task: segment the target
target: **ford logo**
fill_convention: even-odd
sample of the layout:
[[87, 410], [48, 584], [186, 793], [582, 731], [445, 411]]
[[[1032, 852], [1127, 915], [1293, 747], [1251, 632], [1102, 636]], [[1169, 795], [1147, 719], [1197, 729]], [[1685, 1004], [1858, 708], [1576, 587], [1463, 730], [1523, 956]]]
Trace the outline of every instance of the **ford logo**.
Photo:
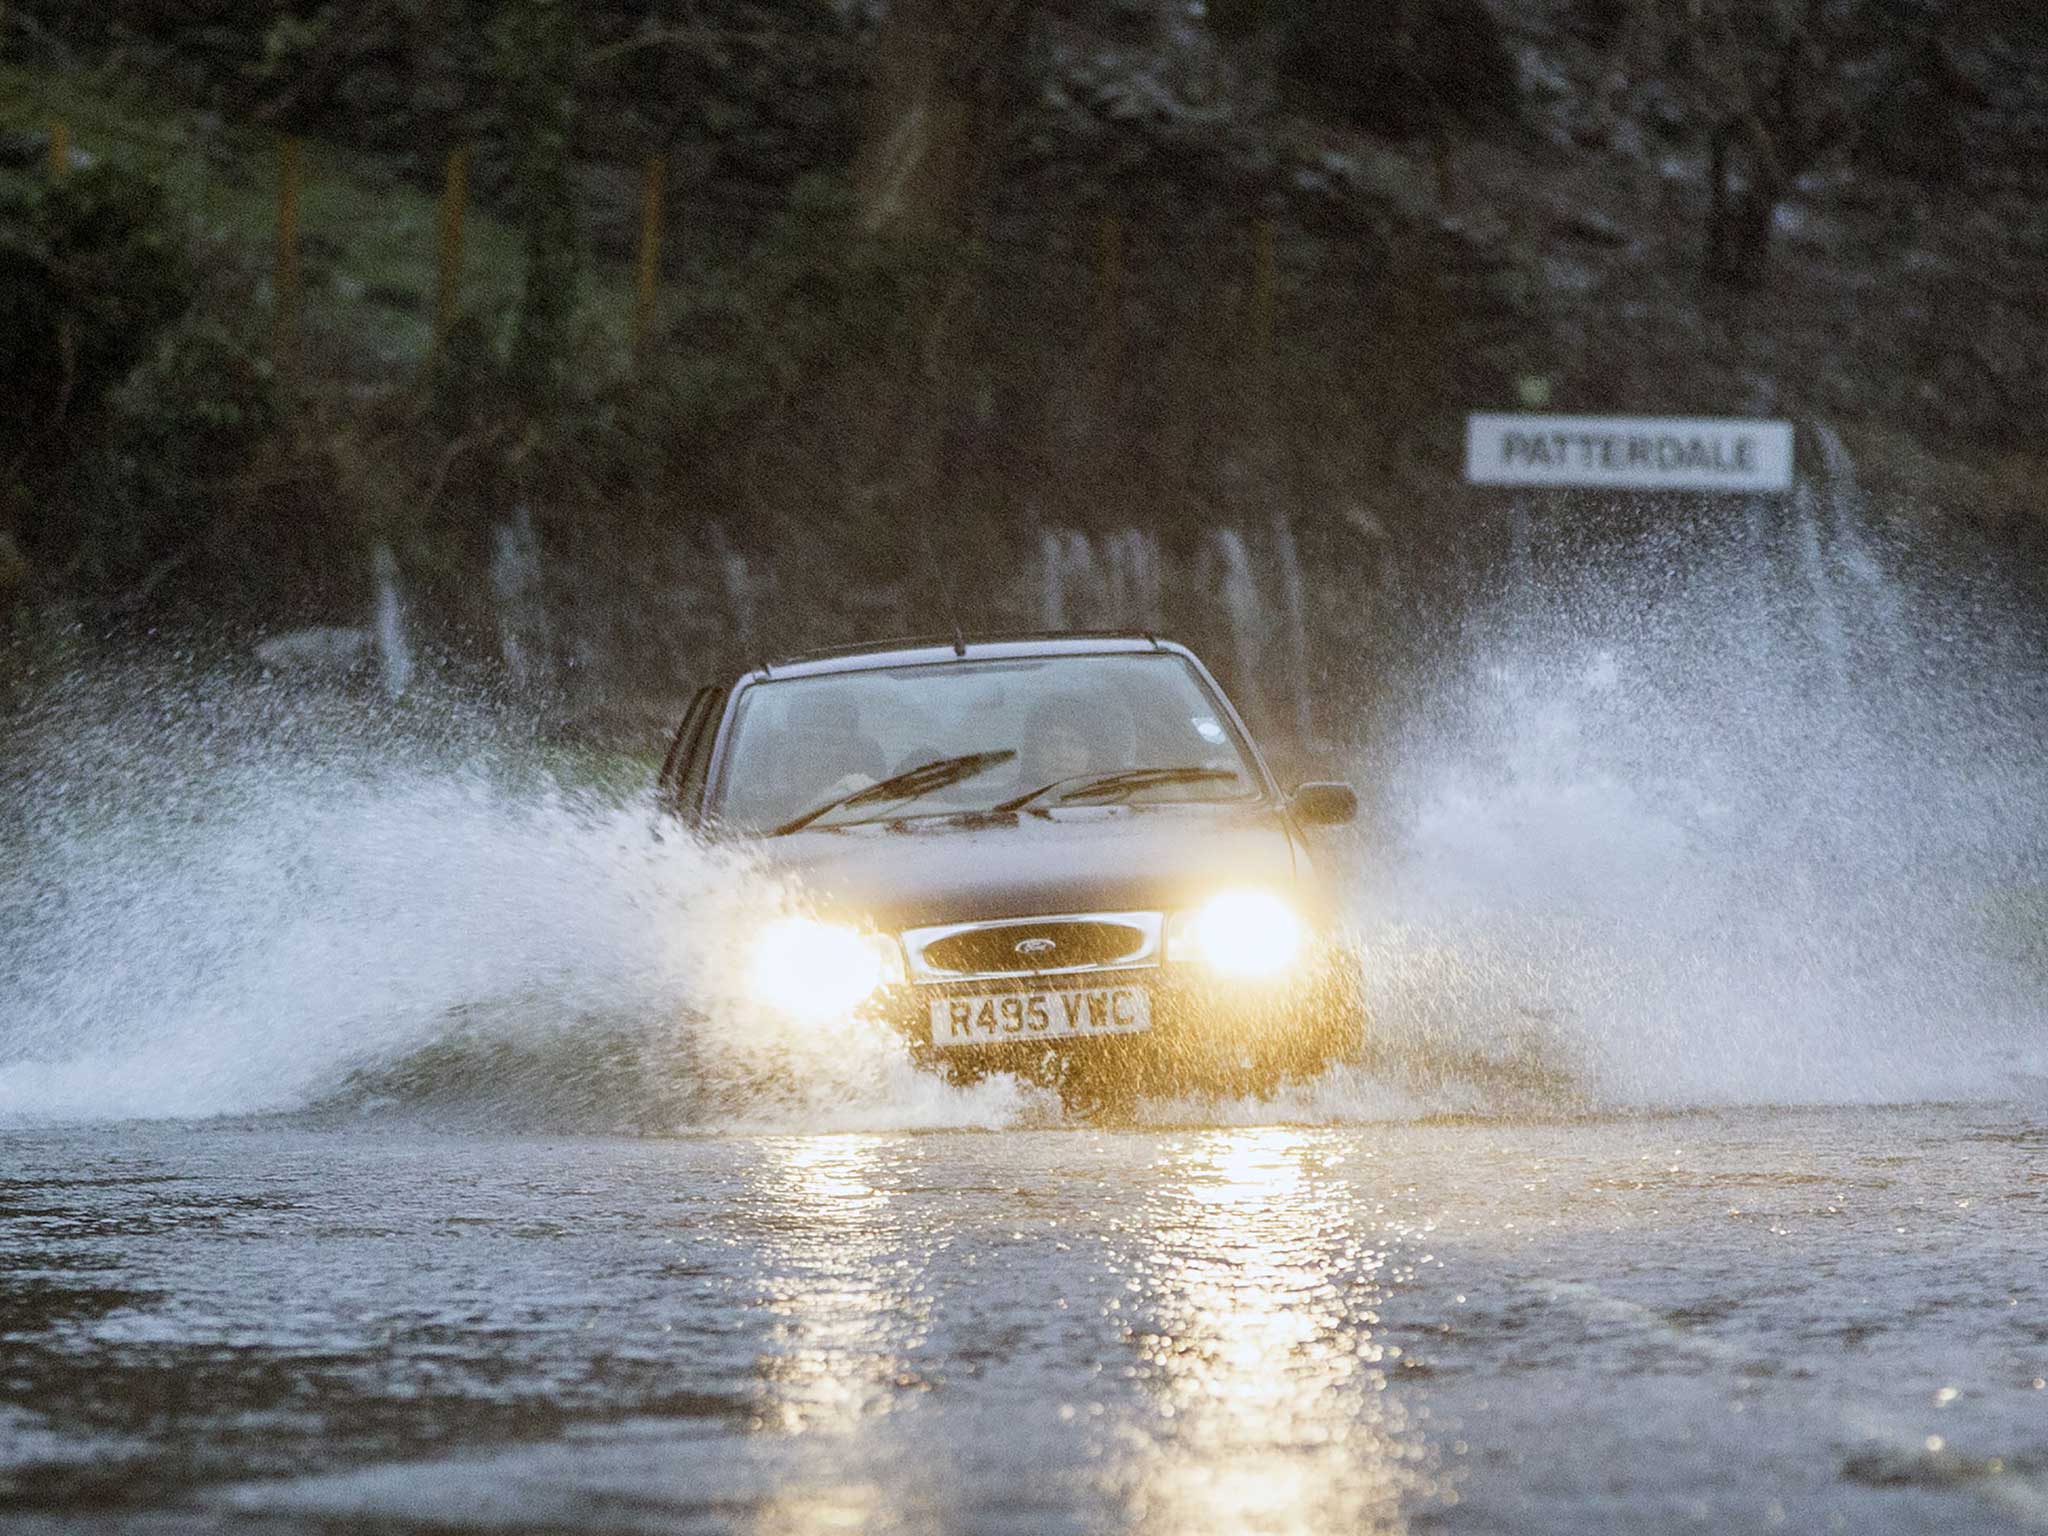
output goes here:
[[1053, 939], [1045, 937], [1031, 937], [1018, 942], [1014, 947], [1016, 953], [1020, 955], [1040, 955], [1048, 953], [1057, 948], [1057, 942]]

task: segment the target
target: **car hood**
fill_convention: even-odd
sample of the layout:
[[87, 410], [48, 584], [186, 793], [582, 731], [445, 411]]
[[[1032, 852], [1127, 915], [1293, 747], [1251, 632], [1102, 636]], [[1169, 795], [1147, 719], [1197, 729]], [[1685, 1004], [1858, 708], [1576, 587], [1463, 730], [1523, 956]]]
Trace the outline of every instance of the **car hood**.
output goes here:
[[1304, 873], [1285, 820], [1272, 805], [1241, 806], [1097, 807], [814, 829], [761, 841], [757, 850], [769, 869], [795, 878], [822, 912], [866, 919], [888, 929], [990, 918], [1098, 911], [1157, 910], [1185, 906], [1223, 885], [1259, 884], [1288, 890]]

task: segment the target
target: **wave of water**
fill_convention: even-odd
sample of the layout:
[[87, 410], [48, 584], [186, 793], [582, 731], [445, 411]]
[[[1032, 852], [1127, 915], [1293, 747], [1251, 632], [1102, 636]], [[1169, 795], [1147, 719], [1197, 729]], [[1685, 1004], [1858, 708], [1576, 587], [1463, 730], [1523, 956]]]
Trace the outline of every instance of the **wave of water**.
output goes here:
[[[1373, 1055], [1265, 1103], [1152, 1105], [1150, 1120], [1341, 1119], [1509, 1109], [1922, 1100], [2040, 1090], [2048, 1025], [2048, 777], [2039, 748], [2048, 714], [2040, 636], [1988, 577], [1877, 530], [1844, 465], [1782, 506], [1717, 506], [1577, 547], [1530, 515], [1505, 588], [1444, 628], [1440, 668], [1414, 686], [1405, 724], [1362, 756], [1357, 776], [1382, 813], [1351, 888], [1378, 1011]], [[1000, 1080], [962, 1091], [917, 1073], [879, 1030], [798, 1040], [739, 1004], [730, 983], [742, 933], [791, 896], [742, 862], [656, 830], [641, 768], [611, 776], [587, 756], [567, 761], [491, 711], [446, 698], [368, 701], [158, 666], [83, 673], [39, 701], [0, 768], [9, 814], [0, 831], [0, 1121], [308, 1111], [351, 1116], [392, 1108], [492, 1125], [550, 1123], [600, 1129], [852, 1129], [1043, 1122], [1059, 1115], [1046, 1096]]]
[[1626, 538], [1595, 551], [1574, 547], [1573, 506], [1525, 510], [1508, 585], [1471, 616], [1399, 732], [1375, 757], [1389, 796], [1390, 847], [1367, 864], [1355, 900], [1373, 950], [1383, 1028], [1404, 1074], [1605, 1105], [1894, 1101], [2041, 1092], [2048, 1070], [2048, 770], [2048, 707], [2039, 616], [2002, 591], [1993, 567], [1900, 522], [1876, 526], [1838, 439], [1820, 432], [1827, 473], [1780, 504], [1711, 504], [1684, 515], [1657, 508]]
[[75, 682], [39, 707], [6, 774], [13, 819], [0, 842], [0, 920], [9, 940], [0, 986], [0, 1121], [186, 1116], [308, 1110], [349, 1116], [393, 1107], [487, 1124], [561, 1123], [592, 1129], [665, 1129], [687, 1124], [866, 1127], [990, 1122], [1032, 1107], [1008, 1084], [967, 1094], [915, 1075], [888, 1041], [856, 1031], [819, 1048], [783, 1035], [730, 996], [739, 936], [792, 898], [767, 878], [658, 826], [637, 765], [606, 788], [592, 760], [564, 760], [483, 713], [440, 699], [412, 708], [355, 699], [292, 696], [279, 686], [125, 669]]

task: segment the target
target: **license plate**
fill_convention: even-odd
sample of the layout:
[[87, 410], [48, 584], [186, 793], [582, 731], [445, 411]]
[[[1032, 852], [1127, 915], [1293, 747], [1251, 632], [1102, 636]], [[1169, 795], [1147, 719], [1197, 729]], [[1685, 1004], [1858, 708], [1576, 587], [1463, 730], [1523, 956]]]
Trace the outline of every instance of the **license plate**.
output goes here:
[[1150, 993], [1140, 986], [963, 996], [930, 1000], [929, 1009], [932, 1043], [937, 1046], [974, 1045], [1142, 1032], [1151, 1028]]

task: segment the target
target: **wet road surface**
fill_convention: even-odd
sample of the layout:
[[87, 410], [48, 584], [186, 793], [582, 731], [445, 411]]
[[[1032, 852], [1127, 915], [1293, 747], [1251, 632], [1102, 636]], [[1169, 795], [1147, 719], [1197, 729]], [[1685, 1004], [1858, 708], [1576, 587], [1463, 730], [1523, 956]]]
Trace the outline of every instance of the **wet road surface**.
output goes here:
[[2031, 1530], [2048, 1523], [2048, 1108], [2038, 1104], [1736, 1112], [1530, 1123], [1456, 1122], [634, 1139], [478, 1136], [268, 1120], [0, 1133], [0, 1531], [329, 1531], [1258, 1531]]

